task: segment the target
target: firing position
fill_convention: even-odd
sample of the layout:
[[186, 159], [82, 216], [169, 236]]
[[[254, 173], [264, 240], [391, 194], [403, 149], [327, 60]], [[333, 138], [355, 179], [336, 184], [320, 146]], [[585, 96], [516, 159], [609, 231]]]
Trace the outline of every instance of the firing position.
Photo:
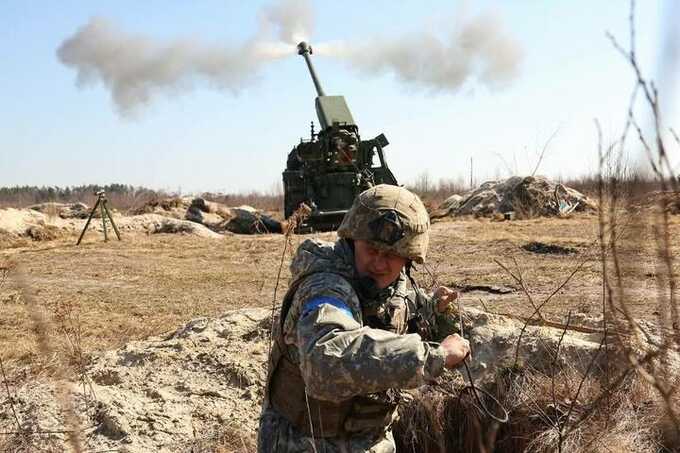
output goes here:
[[469, 342], [457, 335], [446, 336], [440, 344], [429, 342], [438, 317], [442, 317], [457, 295], [454, 291], [440, 286], [431, 298], [420, 290], [411, 276], [412, 263], [424, 263], [428, 244], [429, 217], [420, 199], [406, 189], [389, 185], [378, 185], [363, 192], [357, 197], [338, 230], [339, 241], [332, 243], [309, 239], [301, 244], [291, 264], [292, 280], [275, 327], [266, 394], [261, 415], [258, 442], [258, 452], [395, 452], [391, 427], [396, 418], [400, 389], [415, 388], [428, 383], [441, 374], [445, 368], [453, 368], [469, 354]]

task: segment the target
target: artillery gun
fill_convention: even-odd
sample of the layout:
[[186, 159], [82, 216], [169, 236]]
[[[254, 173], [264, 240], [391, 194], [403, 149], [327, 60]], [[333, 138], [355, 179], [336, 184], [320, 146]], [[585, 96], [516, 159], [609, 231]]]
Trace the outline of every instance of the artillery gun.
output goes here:
[[329, 231], [337, 228], [358, 194], [371, 186], [383, 183], [397, 185], [396, 179], [385, 161], [383, 150], [389, 143], [383, 133], [370, 140], [361, 140], [358, 128], [343, 96], [329, 96], [325, 95], [311, 61], [312, 48], [304, 41], [297, 45], [298, 52], [305, 60], [317, 92], [315, 103], [316, 111], [321, 130], [316, 134], [312, 121], [310, 138], [301, 140], [288, 155], [286, 168], [283, 173], [284, 195], [284, 212], [286, 218], [290, 217], [302, 202], [306, 204], [313, 210], [299, 230]]

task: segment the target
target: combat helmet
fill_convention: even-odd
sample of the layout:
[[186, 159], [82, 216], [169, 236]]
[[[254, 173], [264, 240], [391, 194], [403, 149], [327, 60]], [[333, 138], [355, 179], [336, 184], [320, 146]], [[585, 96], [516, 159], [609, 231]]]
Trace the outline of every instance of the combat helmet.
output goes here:
[[338, 237], [356, 240], [366, 240], [379, 249], [387, 251], [409, 259], [421, 265], [425, 260], [429, 239], [429, 216], [421, 200], [417, 195], [402, 187], [386, 184], [382, 184], [370, 188], [358, 195], [349, 211], [345, 215], [341, 224], [337, 231]]

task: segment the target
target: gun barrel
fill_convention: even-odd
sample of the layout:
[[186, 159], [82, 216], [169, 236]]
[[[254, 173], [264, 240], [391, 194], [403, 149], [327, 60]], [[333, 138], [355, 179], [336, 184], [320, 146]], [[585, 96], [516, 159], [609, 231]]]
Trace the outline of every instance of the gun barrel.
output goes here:
[[302, 56], [305, 60], [311, 75], [313, 83], [314, 83], [318, 96], [326, 96], [322, 88], [312, 63], [309, 55], [312, 54], [312, 48], [307, 42], [303, 41], [297, 45], [298, 50], [298, 54]]

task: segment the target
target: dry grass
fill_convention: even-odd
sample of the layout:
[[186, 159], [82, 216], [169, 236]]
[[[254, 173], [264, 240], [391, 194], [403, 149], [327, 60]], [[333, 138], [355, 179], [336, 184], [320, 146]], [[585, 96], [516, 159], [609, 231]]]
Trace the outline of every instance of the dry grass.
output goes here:
[[201, 438], [194, 439], [187, 447], [181, 450], [193, 453], [256, 453], [257, 449], [256, 436], [251, 433], [245, 433], [239, 429], [239, 427], [232, 424], [228, 424], [225, 426], [221, 427], [215, 432]]
[[[567, 311], [600, 314], [617, 329], [603, 339], [601, 350], [608, 365], [555, 367], [558, 360], [542, 371], [515, 367], [503, 369], [488, 388], [510, 411], [510, 423], [501, 426], [490, 420], [462, 390], [462, 382], [445, 375], [437, 385], [424, 388], [401, 408], [402, 418], [394, 428], [399, 452], [621, 452], [680, 451], [680, 384], [676, 366], [680, 349], [677, 265], [674, 260], [680, 251], [680, 221], [676, 215], [679, 180], [671, 172], [661, 130], [656, 88], [642, 77], [633, 49], [624, 50], [612, 36], [612, 42], [630, 64], [637, 77], [636, 94], [640, 91], [654, 121], [654, 137], [646, 137], [633, 115], [635, 95], [631, 102], [628, 121], [620, 141], [605, 151], [601, 143], [599, 175], [565, 183], [590, 194], [599, 192], [600, 216], [575, 216], [569, 219], [539, 219], [497, 223], [482, 219], [439, 222], [433, 228], [429, 273], [420, 268], [420, 279], [451, 286], [476, 285], [522, 285], [522, 291], [506, 294], [465, 294], [464, 303], [497, 312], [533, 317], [533, 299], [552, 301], [539, 314], [548, 320], [560, 321]], [[128, 236], [124, 242], [94, 243], [76, 249], [63, 239], [39, 248], [33, 244], [0, 253], [0, 271], [12, 260], [24, 266], [32, 296], [0, 278], [0, 354], [5, 388], [20, 382], [22, 367], [63, 377], [64, 369], [82, 369], [88, 352], [115, 347], [130, 340], [169, 330], [194, 316], [214, 316], [232, 308], [270, 305], [284, 236], [228, 237], [221, 241], [175, 236]], [[256, 450], [254, 437], [228, 425], [214, 435], [194, 442], [190, 451], [229, 453], [250, 453]], [[629, 129], [636, 132], [654, 170], [652, 178], [641, 178], [611, 157], [619, 147], [622, 152]], [[239, 197], [207, 194], [207, 198], [227, 204], [249, 204], [269, 211], [280, 209], [280, 195], [247, 194]], [[462, 188], [463, 184], [431, 184], [425, 173], [413, 187], [432, 206]], [[575, 255], [536, 255], [520, 248], [531, 241], [575, 248]], [[20, 434], [0, 438], [2, 451], [25, 451], [31, 444]], [[634, 197], [659, 189], [658, 211], [639, 210]], [[578, 274], [563, 289], [554, 289], [572, 271]], [[635, 45], [632, 2], [630, 44]], [[514, 263], [514, 268], [500, 268], [501, 262]], [[36, 313], [49, 315], [38, 323]], [[10, 369], [10, 378], [5, 378], [4, 367]], [[0, 245], [12, 239], [0, 237]]]
[[[394, 432], [399, 453], [492, 452], [499, 453], [534, 452], [548, 453], [562, 451], [571, 453], [677, 451], [680, 447], [680, 441], [655, 389], [637, 374], [619, 366], [616, 374], [609, 377], [601, 367], [589, 373], [577, 372], [575, 367], [554, 369], [554, 373], [518, 367], [500, 369], [494, 382], [486, 387], [503, 405], [509, 412], [509, 423], [500, 425], [484, 415], [469, 392], [461, 392], [463, 385], [461, 381], [448, 375], [440, 379], [439, 384], [421, 389], [410, 403], [400, 406], [401, 418], [395, 426]], [[493, 411], [496, 406], [487, 398], [484, 403]]]
[[[80, 340], [85, 353], [119, 346], [131, 340], [171, 330], [188, 319], [199, 316], [216, 316], [228, 310], [249, 306], [267, 306], [270, 302], [284, 238], [281, 234], [250, 237], [227, 235], [221, 240], [210, 240], [180, 235], [126, 235], [123, 241], [102, 242], [100, 237], [92, 236], [76, 247], [74, 237], [0, 252], [0, 262], [16, 261], [24, 265], [28, 283], [35, 293], [38, 304], [54, 317], [68, 302], [72, 316], [77, 316], [81, 331]], [[16, 286], [10, 280], [0, 290], [0, 325], [0, 355], [10, 364], [31, 365], [36, 371], [42, 368], [36, 349], [25, 304]], [[71, 355], [69, 341], [55, 330], [49, 334], [58, 344], [59, 349]], [[295, 236], [291, 254], [300, 239]], [[284, 269], [283, 285], [287, 278], [287, 269]]]
[[[230, 309], [252, 306], [269, 307], [285, 237], [281, 235], [244, 236], [228, 235], [219, 241], [179, 235], [126, 235], [123, 241], [102, 242], [100, 237], [92, 236], [78, 248], [73, 245], [76, 236], [0, 251], [0, 262], [21, 262], [36, 302], [50, 318], [48, 335], [55, 351], [49, 358], [39, 353], [30, 326], [30, 314], [15, 284], [10, 279], [0, 286], [0, 355], [9, 369], [10, 385], [19, 385], [33, 373], [54, 374], [55, 367], [68, 366], [75, 380], [89, 353], [117, 347], [129, 341], [173, 330], [176, 326], [198, 316], [216, 316]], [[495, 258], [507, 263], [517, 260], [532, 293], [538, 300], [550, 294], [570, 270], [586, 257], [594, 258], [541, 312], [546, 318], [559, 322], [568, 310], [598, 314], [602, 303], [602, 275], [597, 253], [598, 218], [581, 214], [569, 219], [537, 219], [498, 223], [484, 218], [436, 222], [433, 227], [429, 262], [443, 284], [482, 284], [516, 286], [515, 282], [494, 262]], [[535, 409], [539, 406], [544, 414], [552, 401], [544, 392], [550, 380], [545, 374], [527, 372], [508, 378], [507, 398], [520, 401], [524, 390], [524, 404], [513, 403], [516, 422], [507, 433], [499, 430], [496, 441], [516, 445], [499, 451], [520, 451], [517, 443], [523, 438], [538, 439], [548, 452], [556, 443], [555, 430]], [[622, 446], [620, 451], [641, 451], [632, 447], [646, 445], [652, 433], [673, 432], [660, 413], [652, 411], [654, 395], [648, 391], [629, 408], [622, 399], [602, 413], [618, 414], [607, 427], [606, 443]], [[630, 306], [636, 317], [654, 320], [656, 279], [654, 268], [655, 250], [642, 247], [622, 252], [642, 265], [630, 269], [626, 276], [637, 298]], [[529, 316], [533, 310], [520, 290], [509, 294], [464, 293], [463, 306], [485, 307], [491, 311]], [[458, 423], [450, 394], [441, 394], [420, 399], [430, 405], [428, 418], [419, 418], [420, 433], [433, 433], [438, 422], [445, 433]], [[235, 431], [214, 437], [204, 451], [254, 452], [253, 438]], [[597, 443], [579, 449], [592, 438], [591, 431], [578, 429], [565, 438], [565, 451], [607, 451]], [[522, 250], [522, 245], [535, 241], [575, 248], [575, 255], [543, 255]], [[558, 378], [559, 400], [566, 401], [573, 394], [577, 376]], [[293, 235], [286, 262], [301, 241], [311, 236], [333, 241], [334, 233], [307, 236]], [[601, 383], [593, 377], [583, 391], [584, 406], [601, 388]], [[680, 235], [680, 217], [670, 219], [672, 234]], [[280, 291], [284, 291], [289, 273], [285, 266]], [[654, 242], [650, 229], [638, 237]], [[602, 422], [593, 417], [587, 422], [602, 428]], [[680, 244], [672, 245], [676, 254]], [[632, 382], [624, 391], [630, 392]]]
[[[23, 264], [28, 284], [35, 290], [37, 302], [54, 317], [65, 303], [70, 304], [73, 316], [78, 316], [84, 353], [117, 347], [128, 341], [171, 330], [188, 319], [199, 316], [215, 316], [227, 310], [250, 306], [270, 307], [281, 252], [285, 238], [281, 235], [243, 236], [229, 235], [218, 241], [180, 235], [126, 235], [123, 241], [102, 242], [99, 236], [86, 237], [81, 247], [74, 246], [76, 236], [0, 251], [0, 263], [15, 260]], [[429, 259], [431, 268], [436, 267], [441, 284], [457, 285], [468, 284], [514, 285], [513, 281], [493, 260], [499, 258], [505, 262], [514, 257], [525, 271], [525, 278], [536, 297], [547, 296], [559, 280], [588, 253], [597, 237], [597, 219], [591, 216], [579, 216], [572, 219], [543, 219], [509, 222], [493, 222], [485, 219], [438, 222], [434, 225]], [[0, 290], [0, 354], [8, 364], [31, 365], [39, 370], [34, 337], [30, 332], [26, 308], [15, 286], [9, 281]], [[547, 318], [560, 321], [568, 309], [597, 313], [601, 304], [601, 268], [595, 261], [585, 267], [576, 279], [542, 311]], [[655, 310], [653, 254], [637, 251], [634, 258], [644, 266], [631, 270], [631, 289], [637, 296], [632, 308], [637, 316], [651, 319]], [[477, 292], [463, 295], [463, 305], [483, 308], [480, 298], [490, 311], [528, 316], [533, 311], [520, 292], [501, 295]], [[541, 255], [522, 250], [521, 246], [532, 240], [576, 248], [576, 255]], [[294, 236], [288, 255], [292, 254], [299, 242], [308, 237], [335, 238], [333, 232], [310, 236]], [[59, 347], [69, 357], [71, 348], [64, 336], [55, 331], [50, 334], [59, 340]], [[673, 234], [680, 235], [680, 219], [672, 219]], [[282, 280], [284, 287], [289, 274], [285, 265]], [[423, 273], [420, 281], [427, 282], [428, 276]]]
[[227, 430], [215, 441], [215, 453], [255, 453], [257, 449], [256, 440], [253, 435], [249, 435], [241, 433], [236, 429], [232, 428]]

